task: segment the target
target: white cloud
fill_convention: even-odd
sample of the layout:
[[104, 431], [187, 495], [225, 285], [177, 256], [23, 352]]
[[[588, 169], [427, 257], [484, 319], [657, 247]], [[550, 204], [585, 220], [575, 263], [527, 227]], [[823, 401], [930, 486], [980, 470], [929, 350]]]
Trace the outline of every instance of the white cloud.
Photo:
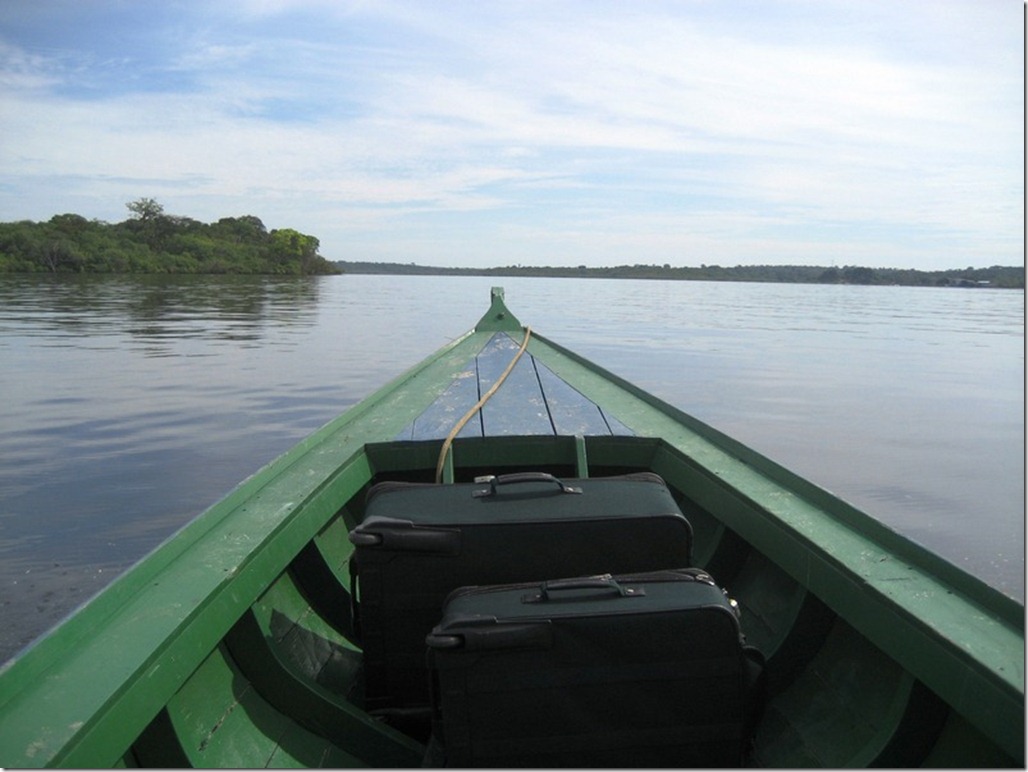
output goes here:
[[[62, 88], [61, 78], [78, 82], [61, 63], [8, 37], [0, 50], [0, 104], [5, 140], [0, 149], [0, 219], [39, 218], [94, 200], [87, 217], [121, 218], [124, 201], [153, 194], [171, 211], [205, 219], [247, 212], [316, 234], [329, 257], [390, 259], [390, 249], [403, 250], [405, 260], [491, 262], [465, 234], [506, 234], [505, 250], [523, 262], [572, 254], [582, 263], [641, 262], [698, 262], [697, 252], [715, 254], [703, 262], [826, 262], [842, 252], [855, 262], [948, 265], [988, 246], [985, 262], [1014, 262], [1021, 258], [1022, 104], [1009, 104], [1022, 82], [1005, 64], [1018, 60], [989, 5], [979, 19], [957, 3], [931, 22], [880, 5], [765, 3], [768, 33], [757, 18], [726, 17], [718, 4], [580, 4], [313, 4], [281, 1], [225, 8], [208, 6], [168, 30], [166, 52], [142, 69], [136, 60], [116, 65], [142, 73], [136, 87], [84, 94]], [[955, 44], [968, 28], [989, 52], [966, 52]], [[839, 24], [818, 28], [835, 13]], [[148, 71], [160, 86], [147, 90]], [[59, 49], [74, 50], [74, 36]]]

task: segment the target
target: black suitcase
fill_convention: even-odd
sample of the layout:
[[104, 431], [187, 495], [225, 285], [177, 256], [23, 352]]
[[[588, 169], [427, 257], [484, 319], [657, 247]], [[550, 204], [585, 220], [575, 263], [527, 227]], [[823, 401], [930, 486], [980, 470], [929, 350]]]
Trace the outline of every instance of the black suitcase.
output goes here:
[[426, 765], [469, 767], [710, 767], [743, 765], [761, 696], [764, 657], [743, 642], [736, 611], [722, 589], [701, 570], [685, 569], [616, 577], [608, 576], [504, 586], [460, 588], [448, 597], [443, 618], [427, 638], [434, 693], [433, 736]]
[[449, 592], [460, 586], [530, 581], [602, 573], [624, 573], [690, 565], [692, 530], [661, 478], [653, 473], [562, 481], [544, 473], [520, 473], [493, 478], [487, 482], [445, 485], [381, 483], [369, 491], [364, 521], [349, 534], [356, 548], [350, 565], [358, 582], [357, 614], [364, 653], [367, 708], [428, 706], [429, 691], [425, 657], [425, 637], [440, 618], [442, 606]]

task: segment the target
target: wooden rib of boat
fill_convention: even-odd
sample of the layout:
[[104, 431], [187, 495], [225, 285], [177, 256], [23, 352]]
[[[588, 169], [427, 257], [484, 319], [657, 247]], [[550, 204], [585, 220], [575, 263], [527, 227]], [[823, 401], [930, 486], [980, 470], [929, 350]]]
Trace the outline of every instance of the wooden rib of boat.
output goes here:
[[[447, 433], [511, 363], [526, 333], [495, 288], [489, 310], [475, 328], [322, 428], [245, 481], [5, 667], [0, 675], [0, 766], [114, 767], [421, 766], [425, 750], [423, 733], [372, 716], [362, 708], [362, 659], [350, 616], [349, 531], [362, 520], [365, 493], [381, 480], [433, 481]], [[525, 353], [493, 396], [460, 431], [439, 468], [443, 483], [530, 469], [572, 478], [651, 470], [666, 480], [695, 531], [694, 564], [710, 571], [741, 605], [743, 631], [767, 656], [768, 700], [753, 743], [753, 766], [1024, 766], [1024, 607], [830, 494], [697, 420], [539, 335], [531, 334]]]

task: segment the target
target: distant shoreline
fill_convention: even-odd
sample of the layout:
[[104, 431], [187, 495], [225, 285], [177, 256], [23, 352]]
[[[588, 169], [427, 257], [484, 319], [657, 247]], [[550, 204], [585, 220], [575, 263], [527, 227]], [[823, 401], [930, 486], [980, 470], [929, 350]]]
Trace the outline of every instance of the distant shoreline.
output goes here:
[[593, 268], [585, 266], [572, 267], [516, 266], [480, 268], [440, 267], [384, 262], [335, 261], [335, 265], [345, 273], [384, 275], [438, 275], [521, 277], [639, 279], [701, 281], [727, 281], [784, 283], [951, 287], [1007, 289], [1025, 289], [1025, 268], [1020, 266], [1003, 266], [925, 271], [912, 269], [818, 266], [759, 265], [726, 267], [717, 266], [683, 267], [640, 265]]

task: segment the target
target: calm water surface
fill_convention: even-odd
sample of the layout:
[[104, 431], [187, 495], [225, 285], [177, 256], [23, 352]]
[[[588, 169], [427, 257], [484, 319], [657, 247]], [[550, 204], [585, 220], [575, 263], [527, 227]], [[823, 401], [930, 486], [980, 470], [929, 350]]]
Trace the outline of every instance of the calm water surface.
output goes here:
[[243, 479], [331, 418], [467, 329], [485, 312], [491, 285], [505, 285], [508, 305], [525, 323], [791, 468], [1020, 600], [1024, 600], [1024, 293], [1015, 291], [559, 279], [341, 276], [304, 279], [181, 277], [0, 277], [0, 662], [13, 655]]

